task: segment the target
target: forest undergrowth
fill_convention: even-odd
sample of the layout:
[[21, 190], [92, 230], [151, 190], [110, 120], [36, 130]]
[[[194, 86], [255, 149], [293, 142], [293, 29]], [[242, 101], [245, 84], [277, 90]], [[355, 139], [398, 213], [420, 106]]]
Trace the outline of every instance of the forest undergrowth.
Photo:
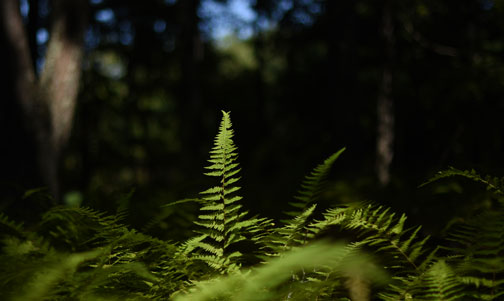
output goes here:
[[155, 216], [143, 229], [136, 229], [126, 223], [124, 218], [130, 213], [127, 206], [119, 206], [113, 215], [90, 208], [79, 206], [55, 206], [44, 213], [36, 224], [27, 226], [0, 212], [1, 253], [0, 258], [0, 300], [225, 300], [502, 300], [504, 296], [504, 178], [483, 177], [474, 171], [451, 168], [437, 174], [423, 185], [454, 176], [466, 178], [482, 184], [491, 194], [490, 205], [476, 209], [468, 218], [460, 218], [448, 221], [442, 237], [434, 239], [424, 233], [421, 226], [409, 224], [405, 215], [373, 202], [337, 202], [330, 208], [320, 208], [318, 202], [328, 183], [327, 179], [333, 165], [346, 149], [341, 149], [331, 155], [306, 176], [296, 196], [283, 210], [285, 218], [279, 221], [260, 216], [251, 216], [241, 203], [238, 149], [233, 140], [234, 134], [229, 113], [224, 112], [204, 174], [214, 180], [214, 185], [204, 190], [197, 197], [169, 203], [165, 207], [176, 208], [187, 203], [197, 204], [199, 211], [191, 227], [193, 237], [184, 241], [169, 241], [149, 234], [149, 230], [163, 219]]

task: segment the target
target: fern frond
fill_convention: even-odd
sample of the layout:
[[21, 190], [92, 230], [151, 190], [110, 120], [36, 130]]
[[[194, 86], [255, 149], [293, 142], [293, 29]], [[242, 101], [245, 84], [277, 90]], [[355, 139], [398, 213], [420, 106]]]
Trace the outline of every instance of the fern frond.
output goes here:
[[[360, 241], [347, 244], [343, 249], [341, 255], [345, 258], [345, 262], [338, 265], [338, 269], [335, 270], [331, 263], [326, 263], [309, 270], [304, 270], [300, 273], [292, 273], [291, 293], [296, 295], [297, 300], [311, 300], [316, 296], [322, 300], [326, 297], [333, 299], [338, 296], [340, 297], [347, 296], [349, 292], [354, 297], [362, 293], [366, 295], [370, 294], [370, 282], [384, 282], [388, 277], [382, 273], [378, 273], [379, 268], [369, 263], [373, 262], [360, 251], [365, 244]], [[322, 221], [309, 222], [308, 220], [316, 209], [315, 204], [308, 208], [300, 215], [290, 220], [284, 225], [272, 231], [268, 238], [266, 255], [280, 258], [290, 251], [311, 243], [321, 231], [338, 224], [346, 218], [342, 208], [331, 209], [325, 214], [326, 218]], [[366, 261], [365, 267], [360, 265]]]
[[[28, 235], [29, 239], [23, 241], [16, 238], [9, 239], [0, 256], [0, 300], [11, 300], [13, 296], [19, 296], [20, 300], [109, 300], [105, 296], [119, 300], [129, 299], [133, 300], [151, 290], [150, 285], [154, 287], [160, 280], [159, 276], [169, 276], [170, 282], [165, 284], [164, 289], [174, 291], [182, 285], [187, 264], [175, 256], [176, 247], [169, 243], [121, 227], [119, 231], [115, 231], [115, 226], [110, 223], [110, 228], [103, 228], [103, 233], [93, 233], [96, 225], [91, 223], [93, 231], [85, 235], [89, 220], [84, 219], [74, 211], [62, 211], [57, 214], [53, 212], [50, 217], [43, 222], [42, 233], [51, 236], [53, 241], [59, 239], [66, 239], [74, 230], [68, 230], [67, 221], [73, 217], [81, 228], [77, 232], [84, 241], [79, 244], [81, 249], [89, 249], [93, 246], [98, 246], [90, 251], [77, 253], [59, 252], [47, 246], [48, 240], [33, 240], [34, 234]], [[84, 209], [84, 211], [94, 216], [98, 215], [102, 221], [108, 221], [106, 216]], [[81, 255], [85, 256], [83, 261], [77, 260]], [[62, 221], [59, 230], [56, 221]], [[75, 262], [66, 259], [77, 258]], [[86, 254], [91, 254], [89, 258]]]
[[[347, 219], [343, 221], [343, 227], [352, 230], [356, 230], [363, 239], [362, 242], [375, 248], [379, 252], [384, 251], [389, 254], [395, 254], [391, 262], [389, 263], [390, 267], [396, 269], [400, 267], [402, 271], [409, 270], [423, 270], [433, 257], [432, 250], [430, 255], [425, 247], [429, 237], [419, 238], [418, 235], [421, 227], [404, 229], [404, 224], [407, 216], [403, 214], [398, 219], [394, 213], [390, 213], [390, 208], [386, 208], [382, 206], [367, 205], [365, 207], [355, 210], [349, 214]], [[428, 259], [426, 261], [420, 259]]]
[[308, 218], [312, 215], [317, 205], [314, 204], [305, 210], [301, 214], [286, 222], [286, 224], [273, 230], [270, 234], [267, 239], [265, 239], [267, 247], [271, 250], [265, 254], [268, 256], [278, 256], [291, 249], [296, 246], [300, 246], [306, 244], [310, 238], [312, 238], [311, 232], [306, 228]]
[[477, 173], [474, 169], [468, 170], [461, 170], [451, 167], [447, 170], [439, 171], [436, 175], [428, 180], [424, 183], [418, 187], [422, 187], [439, 180], [444, 178], [456, 176], [461, 176], [472, 180], [479, 183], [486, 185], [487, 190], [491, 191], [496, 194], [500, 195], [504, 195], [504, 178], [501, 178], [489, 176], [483, 177]]
[[287, 215], [295, 217], [300, 215], [307, 207], [318, 200], [326, 185], [326, 179], [330, 171], [332, 166], [339, 156], [344, 152], [346, 148], [343, 148], [334, 153], [312, 170], [310, 174], [306, 176], [301, 185], [301, 189], [295, 197], [296, 202], [290, 202], [289, 204], [296, 209], [293, 211], [286, 212]]
[[49, 237], [53, 242], [58, 244], [58, 247], [68, 248], [72, 251], [83, 251], [88, 250], [109, 240], [114, 239], [122, 235], [126, 227], [118, 222], [122, 217], [119, 215], [111, 215], [84, 207], [67, 207], [57, 206], [48, 211], [42, 216], [42, 220], [39, 227], [39, 231]]
[[217, 136], [214, 140], [214, 146], [210, 152], [209, 166], [205, 167], [208, 171], [205, 175], [219, 178], [219, 184], [201, 192], [202, 204], [198, 218], [194, 223], [200, 228], [196, 231], [201, 235], [196, 238], [189, 240], [183, 247], [186, 254], [196, 252], [193, 258], [204, 261], [211, 267], [220, 272], [225, 273], [236, 270], [242, 253], [231, 251], [231, 246], [246, 239], [243, 231], [265, 221], [264, 219], [245, 219], [247, 211], [241, 211], [242, 207], [239, 203], [242, 197], [236, 194], [241, 188], [236, 185], [240, 178], [238, 174], [240, 170], [238, 162], [237, 148], [233, 141], [234, 133], [229, 113], [224, 111]]
[[329, 228], [335, 227], [355, 233], [359, 237], [355, 241], [357, 245], [373, 249], [379, 256], [384, 257], [385, 267], [393, 276], [394, 280], [389, 289], [392, 293], [390, 299], [385, 292], [382, 297], [386, 300], [404, 300], [395, 298], [399, 296], [404, 297], [413, 294], [412, 290], [420, 276], [423, 275], [434, 259], [438, 248], [431, 249], [426, 245], [430, 236], [422, 237], [419, 234], [421, 227], [411, 228], [405, 228], [406, 215], [398, 216], [388, 208], [371, 204], [363, 204], [355, 203], [330, 209], [324, 213], [322, 220], [316, 220], [306, 227], [315, 235]]
[[504, 276], [504, 213], [502, 199], [504, 192], [504, 178], [487, 176], [483, 177], [473, 170], [459, 170], [452, 167], [450, 169], [442, 171], [422, 185], [422, 186], [443, 178], [454, 176], [461, 176], [485, 185], [487, 189], [500, 198], [501, 203], [490, 210], [485, 210], [481, 213], [471, 218], [459, 219], [450, 226], [447, 237], [447, 243], [443, 248], [448, 254], [447, 260], [453, 267], [459, 278], [465, 285], [465, 291], [467, 296], [476, 300], [499, 300], [504, 294], [504, 281], [500, 281]]
[[[387, 278], [383, 271], [374, 265], [372, 260], [359, 251], [359, 246], [347, 246], [341, 243], [330, 243], [325, 240], [290, 249], [280, 257], [271, 258], [262, 265], [246, 270], [241, 270], [226, 276], [200, 282], [188, 292], [184, 294], [180, 292], [174, 296], [176, 301], [189, 300], [193, 301], [204, 300], [232, 300], [239, 301], [256, 300], [349, 300], [347, 295], [370, 292], [370, 283], [378, 283], [382, 280]], [[356, 281], [359, 276], [364, 282], [358, 285]], [[349, 279], [353, 280], [353, 284], [343, 285]]]
[[432, 265], [427, 271], [423, 283], [422, 292], [419, 297], [423, 300], [438, 300], [442, 301], [461, 300], [464, 296], [463, 292], [464, 288], [454, 272], [445, 261], [441, 260]]
[[18, 263], [18, 271], [9, 271], [10, 277], [5, 279], [3, 275], [1, 284], [2, 290], [1, 295], [11, 300], [38, 300], [53, 299], [57, 293], [56, 285], [61, 282], [73, 276], [77, 268], [82, 262], [91, 260], [103, 254], [103, 250], [94, 250], [89, 252], [74, 254], [59, 254], [54, 252], [43, 254], [41, 259], [34, 259], [27, 256], [17, 256], [17, 260], [23, 260]]
[[[426, 254], [424, 248], [429, 238], [428, 236], [421, 239], [418, 236], [421, 227], [410, 229], [404, 229], [404, 224], [407, 218], [405, 214], [401, 215], [399, 218], [388, 208], [371, 204], [367, 205], [353, 204], [330, 209], [323, 215], [324, 219], [315, 221], [308, 226], [315, 235], [331, 226], [339, 226], [344, 230], [349, 230], [356, 231], [360, 238], [362, 243], [373, 247], [379, 252], [383, 251], [395, 253], [394, 258], [403, 260], [402, 266], [414, 269], [418, 269], [422, 263], [418, 263], [418, 258]], [[409, 231], [410, 235], [406, 235]]]
[[334, 153], [311, 171], [309, 175], [305, 177], [301, 185], [301, 189], [295, 197], [296, 201], [289, 204], [296, 209], [285, 213], [293, 218], [289, 220], [283, 220], [284, 225], [274, 230], [269, 234], [268, 238], [264, 240], [269, 249], [266, 253], [269, 256], [276, 256], [290, 249], [295, 246], [299, 246], [307, 243], [307, 241], [315, 236], [312, 230], [307, 228], [309, 221], [317, 205], [315, 203], [319, 198], [326, 184], [326, 179], [334, 162], [346, 150], [342, 147], [338, 152]]
[[25, 236], [23, 225], [22, 223], [17, 223], [9, 219], [4, 213], [0, 212], [0, 235], [2, 235], [2, 238], [6, 236], [10, 236], [21, 237]]
[[450, 266], [443, 260], [440, 260], [430, 265], [425, 272], [419, 275], [410, 275], [407, 277], [399, 278], [400, 282], [390, 286], [389, 290], [385, 292], [380, 292], [379, 297], [383, 300], [391, 301], [400, 300], [466, 300], [466, 290], [460, 278]]
[[448, 251], [452, 256], [451, 261], [457, 274], [460, 275], [461, 281], [469, 286], [468, 294], [481, 300], [498, 300], [504, 293], [504, 249], [504, 213], [501, 209], [489, 212], [485, 212], [469, 220], [463, 221], [453, 225], [448, 234], [447, 240], [449, 244], [444, 249]]

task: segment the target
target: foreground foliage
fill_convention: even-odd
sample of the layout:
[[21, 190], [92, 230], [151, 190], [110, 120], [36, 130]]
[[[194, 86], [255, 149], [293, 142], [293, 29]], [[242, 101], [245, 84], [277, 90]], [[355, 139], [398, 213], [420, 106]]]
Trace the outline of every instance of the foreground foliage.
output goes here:
[[499, 300], [504, 293], [504, 215], [502, 197], [503, 179], [479, 176], [476, 172], [452, 169], [441, 172], [426, 183], [450, 176], [462, 176], [484, 184], [495, 194], [495, 203], [490, 210], [485, 210], [469, 219], [457, 221], [451, 225], [442, 243], [437, 245], [424, 235], [420, 226], [407, 226], [407, 215], [394, 213], [392, 209], [372, 203], [346, 203], [324, 210], [317, 209], [317, 201], [323, 190], [331, 167], [345, 149], [332, 154], [306, 177], [295, 200], [285, 209], [287, 219], [278, 223], [263, 217], [251, 217], [240, 203], [238, 154], [229, 113], [224, 113], [210, 156], [207, 175], [216, 179], [215, 185], [201, 192], [201, 197], [172, 203], [171, 207], [191, 200], [200, 204], [200, 214], [194, 222], [194, 236], [185, 242], [177, 243], [162, 240], [137, 232], [121, 222], [126, 212], [123, 207], [112, 216], [84, 207], [55, 207], [45, 213], [35, 227], [26, 228], [0, 213], [2, 252], [0, 258], [0, 300], [298, 300]]

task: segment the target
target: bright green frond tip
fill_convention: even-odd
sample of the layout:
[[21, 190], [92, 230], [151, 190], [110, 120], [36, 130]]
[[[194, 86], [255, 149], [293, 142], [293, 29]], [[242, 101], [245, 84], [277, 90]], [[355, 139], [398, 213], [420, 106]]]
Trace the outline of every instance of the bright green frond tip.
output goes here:
[[211, 170], [204, 175], [219, 177], [225, 176], [225, 179], [229, 179], [230, 177], [238, 172], [238, 164], [234, 162], [237, 160], [237, 148], [232, 139], [234, 134], [230, 117], [230, 113], [222, 111], [223, 116], [219, 127], [219, 131], [214, 140], [214, 146], [210, 152], [210, 159], [207, 161], [211, 164], [204, 168]]

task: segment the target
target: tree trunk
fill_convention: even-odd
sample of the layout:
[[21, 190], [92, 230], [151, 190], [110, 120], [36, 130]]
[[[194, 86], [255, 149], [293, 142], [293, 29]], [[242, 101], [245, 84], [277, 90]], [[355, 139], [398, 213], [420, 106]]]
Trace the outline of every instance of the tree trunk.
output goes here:
[[2, 0], [0, 5], [3, 35], [6, 40], [10, 72], [13, 76], [14, 91], [12, 100], [18, 102], [21, 109], [25, 127], [29, 133], [36, 148], [37, 176], [39, 184], [47, 186], [56, 200], [60, 197], [58, 173], [60, 155], [68, 140], [70, 134], [78, 90], [83, 50], [84, 34], [87, 24], [87, 0], [75, 0], [71, 1], [57, 0], [52, 0], [52, 26], [50, 32], [50, 39], [45, 56], [45, 63], [39, 79], [37, 78], [27, 36], [20, 13], [18, 0]]
[[394, 110], [392, 94], [392, 83], [393, 73], [392, 69], [394, 54], [394, 28], [392, 16], [391, 0], [385, 0], [384, 10], [383, 8], [382, 32], [385, 50], [385, 55], [380, 89], [377, 102], [377, 133], [376, 166], [377, 174], [379, 182], [383, 187], [390, 183], [390, 165], [393, 159], [394, 127]]

